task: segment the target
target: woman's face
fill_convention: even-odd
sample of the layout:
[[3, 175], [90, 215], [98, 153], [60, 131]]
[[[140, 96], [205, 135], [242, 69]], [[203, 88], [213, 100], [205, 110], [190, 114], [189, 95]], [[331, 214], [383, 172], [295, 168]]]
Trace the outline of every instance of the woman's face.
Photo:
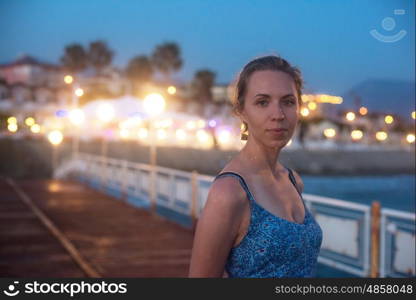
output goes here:
[[[299, 107], [297, 94], [294, 80], [286, 73], [279, 71], [256, 71], [250, 77], [247, 84], [244, 107], [241, 113], [241, 119], [248, 124], [249, 138], [253, 138], [267, 146], [281, 148], [285, 146], [291, 138], [295, 130], [299, 116]], [[287, 130], [278, 132], [272, 129], [280, 129], [280, 127]]]

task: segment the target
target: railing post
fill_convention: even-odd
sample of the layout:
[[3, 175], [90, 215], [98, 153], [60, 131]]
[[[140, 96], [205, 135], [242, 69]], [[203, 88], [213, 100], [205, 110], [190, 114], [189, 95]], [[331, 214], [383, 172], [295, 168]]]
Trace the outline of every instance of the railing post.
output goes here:
[[169, 207], [175, 210], [175, 198], [176, 196], [174, 192], [175, 188], [175, 183], [174, 179], [175, 179], [174, 171], [171, 170], [167, 173], [169, 174], [168, 180], [169, 184], [169, 194], [168, 199], [169, 203]]
[[102, 171], [104, 179], [101, 182], [101, 188], [104, 192], [106, 190], [108, 182], [108, 163], [107, 158], [108, 146], [106, 138], [106, 136], [104, 136], [102, 140], [101, 151], [101, 157], [103, 169]]
[[155, 133], [153, 129], [152, 122], [150, 122], [149, 125], [150, 126], [149, 131], [151, 135], [151, 139], [149, 147], [149, 155], [150, 153], [149, 161], [151, 169], [151, 191], [150, 195], [151, 201], [151, 211], [156, 214], [157, 183], [156, 185], [157, 175], [157, 153], [156, 146]]
[[52, 172], [51, 176], [53, 180], [55, 177], [55, 172], [57, 168], [58, 163], [58, 159], [57, 146], [55, 145], [51, 145], [52, 147], [52, 161], [51, 166]]
[[151, 210], [152, 213], [156, 213], [156, 209], [157, 185], [156, 181], [157, 179], [157, 167], [154, 165], [150, 165], [151, 169], [150, 175], [151, 180], [150, 189]]
[[191, 212], [192, 228], [195, 229], [196, 222], [197, 222], [198, 194], [198, 175], [197, 171], [193, 170], [192, 172], [191, 179]]
[[126, 201], [127, 199], [127, 177], [128, 179], [127, 172], [127, 166], [128, 162], [126, 160], [122, 160], [121, 162], [122, 166], [121, 177], [121, 184], [120, 189], [121, 187], [121, 198]]
[[377, 201], [373, 201], [371, 207], [371, 256], [370, 277], [375, 278], [379, 276], [379, 262], [380, 256], [379, 258], [380, 246], [380, 203]]

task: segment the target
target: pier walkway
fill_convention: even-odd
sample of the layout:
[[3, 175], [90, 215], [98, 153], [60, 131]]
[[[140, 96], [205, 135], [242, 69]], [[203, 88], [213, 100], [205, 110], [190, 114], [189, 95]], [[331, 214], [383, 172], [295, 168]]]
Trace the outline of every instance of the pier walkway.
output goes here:
[[138, 209], [123, 201], [115, 199], [73, 181], [65, 180], [38, 180], [16, 181], [0, 178], [0, 277], [7, 277], [186, 277], [188, 272], [193, 236], [192, 230], [188, 229], [143, 209]]

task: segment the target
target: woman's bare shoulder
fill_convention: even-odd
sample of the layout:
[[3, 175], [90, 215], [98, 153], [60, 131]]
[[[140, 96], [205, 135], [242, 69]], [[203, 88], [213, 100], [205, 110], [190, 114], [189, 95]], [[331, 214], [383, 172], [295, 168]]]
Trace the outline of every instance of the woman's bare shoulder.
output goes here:
[[[244, 190], [239, 181], [237, 177], [231, 176], [223, 176], [216, 179], [212, 184], [210, 188], [208, 193], [208, 197], [207, 201], [211, 200], [215, 200], [215, 202], [220, 202], [224, 201], [230, 204], [242, 204], [245, 200], [246, 195]], [[228, 171], [223, 171], [220, 173], [227, 172]]]
[[[246, 204], [247, 200], [247, 196], [237, 176], [222, 176], [216, 179], [211, 186], [209, 192], [212, 196], [220, 198], [229, 199], [228, 201], [233, 201], [242, 204]], [[231, 160], [230, 160], [218, 174], [229, 172], [235, 173], [245, 178], [245, 174], [244, 169], [240, 164], [238, 158], [235, 157]], [[208, 199], [210, 196], [208, 194]]]

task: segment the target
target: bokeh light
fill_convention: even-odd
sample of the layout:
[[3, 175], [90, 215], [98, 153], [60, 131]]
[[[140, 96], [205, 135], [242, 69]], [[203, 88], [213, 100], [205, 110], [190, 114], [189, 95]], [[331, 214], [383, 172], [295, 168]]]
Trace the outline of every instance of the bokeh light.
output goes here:
[[303, 117], [307, 117], [310, 113], [309, 109], [305, 107], [303, 107], [300, 112]]
[[208, 123], [209, 127], [214, 127], [218, 124], [217, 123], [216, 121], [212, 119], [212, 121], [211, 119]]
[[34, 123], [35, 125], [35, 119], [31, 117], [27, 117], [25, 120], [25, 124], [29, 127], [33, 125]]
[[317, 104], [314, 102], [309, 102], [308, 104], [308, 108], [311, 110], [315, 110], [317, 108]]
[[7, 120], [8, 124], [15, 123], [16, 125], [17, 121], [17, 118], [12, 116], [13, 117], [9, 117]]
[[377, 133], [376, 131], [376, 139], [379, 141], [383, 141], [387, 139], [388, 138], [388, 134], [386, 132], [382, 131], [378, 131]]
[[346, 115], [346, 119], [349, 121], [354, 121], [356, 117], [355, 113], [353, 112], [348, 112]]
[[174, 95], [176, 92], [176, 87], [174, 86], [170, 86], [167, 88], [167, 92], [171, 95]]
[[386, 124], [392, 124], [394, 120], [393, 116], [389, 115], [385, 116], [385, 120], [384, 118]]
[[64, 82], [67, 84], [71, 84], [73, 81], [73, 77], [71, 75], [68, 75], [64, 76]]
[[18, 125], [15, 123], [11, 123], [7, 125], [9, 126], [7, 127], [9, 131], [13, 133], [17, 131], [18, 129]]
[[218, 134], [218, 142], [223, 145], [228, 145], [226, 144], [230, 143], [231, 137], [231, 132], [229, 130], [223, 129], [224, 130], [220, 130]]
[[77, 88], [75, 91], [75, 95], [78, 97], [82, 97], [84, 94], [84, 92], [82, 88]]
[[122, 139], [128, 139], [130, 137], [130, 133], [128, 129], [124, 128], [123, 128], [119, 130], [119, 134]]
[[351, 138], [354, 140], [358, 140], [362, 139], [363, 135], [363, 132], [360, 130], [353, 130], [351, 133]]
[[165, 108], [166, 102], [165, 104], [165, 100], [163, 96], [157, 93], [154, 93], [147, 95], [143, 101], [143, 105], [146, 112], [148, 114], [152, 116], [160, 114]]
[[57, 130], [52, 130], [48, 135], [48, 139], [51, 144], [56, 146], [60, 144], [61, 143], [63, 139], [63, 135], [61, 131]]
[[41, 128], [39, 124], [33, 124], [30, 129], [32, 133], [36, 133], [34, 134], [40, 133]]
[[210, 137], [208, 133], [204, 130], [198, 130], [196, 134], [197, 136], [198, 141], [201, 143], [206, 143], [208, 142]]
[[336, 133], [335, 129], [331, 128], [326, 128], [323, 133], [324, 133], [324, 136], [328, 138], [332, 138], [335, 137]]
[[80, 125], [84, 123], [85, 119], [85, 115], [83, 111], [80, 109], [74, 109], [69, 112], [69, 118], [72, 124], [76, 125]]
[[364, 107], [360, 107], [359, 112], [360, 114], [364, 116], [365, 115], [368, 113], [368, 109], [367, 108], [363, 106]]

